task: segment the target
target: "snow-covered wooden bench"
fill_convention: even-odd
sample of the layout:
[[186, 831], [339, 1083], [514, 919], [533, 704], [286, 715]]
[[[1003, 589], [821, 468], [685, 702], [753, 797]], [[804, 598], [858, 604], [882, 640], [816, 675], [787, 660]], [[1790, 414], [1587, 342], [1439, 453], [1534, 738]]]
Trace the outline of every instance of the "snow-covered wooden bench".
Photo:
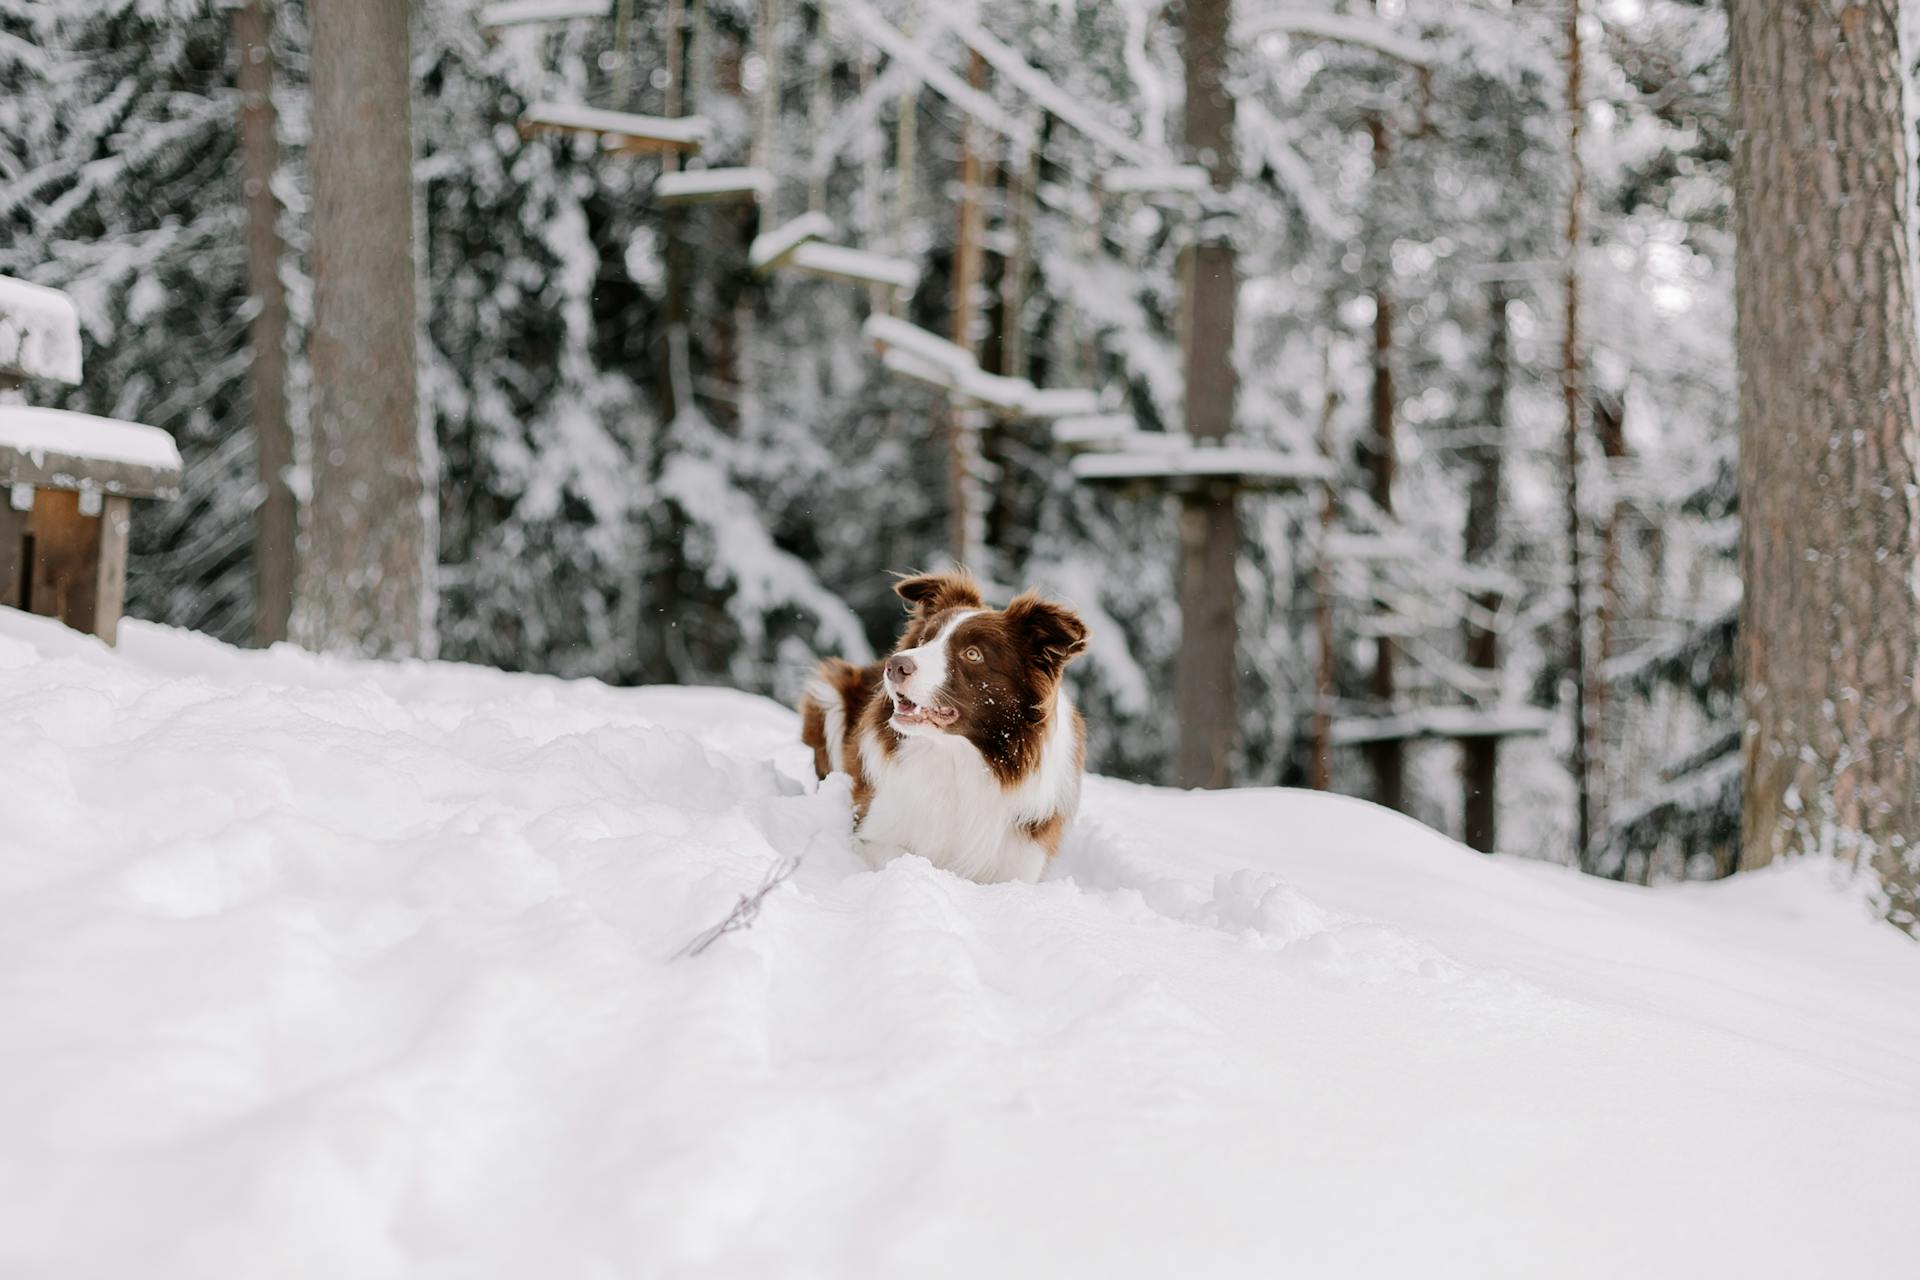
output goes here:
[[[80, 413], [0, 401], [0, 604], [56, 619], [113, 644], [124, 601], [131, 499], [176, 496], [182, 463], [170, 435], [154, 428]], [[78, 319], [69, 299], [56, 291], [0, 277], [0, 390], [12, 397], [29, 378], [76, 384], [82, 371]]]

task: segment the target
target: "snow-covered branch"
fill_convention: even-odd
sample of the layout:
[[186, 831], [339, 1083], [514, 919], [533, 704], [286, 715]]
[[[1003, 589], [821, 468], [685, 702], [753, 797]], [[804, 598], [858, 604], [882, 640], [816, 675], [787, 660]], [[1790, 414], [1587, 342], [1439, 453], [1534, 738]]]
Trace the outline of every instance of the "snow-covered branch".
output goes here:
[[1313, 8], [1285, 7], [1252, 14], [1237, 23], [1236, 38], [1245, 43], [1272, 34], [1306, 37], [1363, 47], [1414, 67], [1429, 68], [1441, 59], [1442, 51], [1438, 46], [1401, 33], [1385, 22], [1361, 15], [1336, 14]]

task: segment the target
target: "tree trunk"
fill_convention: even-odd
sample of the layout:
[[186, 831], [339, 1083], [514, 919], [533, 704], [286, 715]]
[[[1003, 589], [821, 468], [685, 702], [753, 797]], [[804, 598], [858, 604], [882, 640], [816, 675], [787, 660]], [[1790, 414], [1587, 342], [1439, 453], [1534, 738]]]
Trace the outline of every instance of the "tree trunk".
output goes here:
[[1313, 567], [1316, 648], [1314, 713], [1312, 722], [1308, 785], [1317, 790], [1331, 790], [1333, 709], [1337, 693], [1337, 663], [1334, 587], [1326, 545], [1337, 524], [1339, 489], [1334, 463], [1334, 420], [1340, 398], [1335, 384], [1330, 344], [1323, 349], [1323, 396], [1317, 443], [1320, 454], [1329, 464], [1329, 478], [1318, 495], [1318, 517], [1321, 546]]
[[301, 634], [310, 647], [386, 657], [430, 653], [434, 516], [417, 395], [416, 302], [408, 15], [407, 0], [329, 0], [311, 7], [311, 160], [313, 172], [312, 495], [306, 560], [300, 586]]
[[1787, 0], [1780, 5], [1730, 5], [1731, 72], [1740, 129], [1736, 148], [1737, 248], [1736, 293], [1740, 379], [1741, 643], [1746, 721], [1742, 869], [1795, 853], [1831, 853], [1874, 869], [1884, 887], [1889, 919], [1920, 935], [1920, 861], [1911, 842], [1920, 830], [1920, 720], [1913, 697], [1920, 638], [1914, 591], [1920, 568], [1920, 387], [1906, 221], [1911, 215], [1894, 2], [1824, 4]]
[[[976, 352], [979, 314], [978, 301], [984, 272], [985, 184], [981, 127], [969, 116], [964, 120], [960, 178], [961, 195], [956, 231], [952, 280], [952, 340], [971, 354]], [[984, 575], [990, 572], [984, 561], [985, 512], [979, 489], [981, 439], [989, 416], [980, 407], [955, 401], [948, 407], [949, 543], [954, 562]], [[986, 61], [977, 51], [971, 54], [969, 84], [978, 91], [985, 88]]]
[[[1391, 268], [1383, 243], [1374, 261], [1374, 309], [1370, 431], [1366, 451], [1372, 501], [1385, 516], [1393, 514], [1393, 489], [1397, 466], [1395, 434], [1395, 396], [1393, 372], [1394, 302], [1387, 286]], [[1405, 740], [1393, 738], [1367, 744], [1364, 751], [1374, 777], [1376, 803], [1397, 811], [1405, 808]], [[1395, 643], [1389, 636], [1377, 637], [1369, 691], [1381, 715], [1392, 715], [1396, 704]], [[1383, 173], [1391, 155], [1385, 122], [1376, 115], [1368, 119], [1375, 177]]]
[[254, 642], [263, 646], [287, 639], [297, 571], [298, 508], [288, 477], [295, 460], [287, 392], [288, 305], [280, 271], [284, 248], [278, 226], [280, 207], [271, 185], [278, 166], [277, 116], [272, 99], [271, 13], [265, 0], [247, 0], [231, 14], [237, 60], [236, 84], [240, 97], [240, 148], [248, 231], [249, 288], [256, 308], [250, 323], [251, 358], [249, 384], [260, 499], [255, 511], [254, 561], [255, 587]]
[[[1589, 793], [1594, 825], [1605, 828], [1610, 800], [1608, 783], [1612, 741], [1607, 688], [1602, 673], [1614, 653], [1616, 628], [1624, 613], [1622, 573], [1623, 540], [1630, 513], [1625, 499], [1615, 499], [1601, 534], [1600, 578], [1596, 614], [1596, 650], [1589, 667], [1588, 717], [1593, 726], [1593, 753], [1589, 761]], [[1592, 397], [1593, 434], [1602, 456], [1609, 464], [1609, 479], [1615, 478], [1628, 455], [1625, 427], [1625, 391], [1597, 391]], [[1619, 878], [1626, 878], [1629, 871], [1625, 857], [1613, 873]], [[1647, 883], [1653, 863], [1650, 856], [1644, 865], [1641, 883]]]
[[[1222, 485], [1184, 497], [1180, 520], [1182, 637], [1176, 679], [1180, 716], [1179, 783], [1186, 786], [1223, 787], [1231, 784], [1231, 757], [1237, 735], [1237, 567], [1239, 536], [1236, 496], [1231, 486]], [[1233, 356], [1238, 266], [1229, 233], [1202, 225], [1195, 243], [1186, 250], [1183, 275], [1183, 321], [1186, 427], [1195, 440], [1224, 438], [1232, 429], [1236, 390]], [[1235, 179], [1234, 132], [1235, 104], [1226, 83], [1230, 0], [1187, 0], [1183, 44], [1185, 83], [1184, 141], [1191, 161], [1209, 168], [1215, 190], [1226, 191]]]
[[[1486, 400], [1482, 428], [1488, 439], [1476, 442], [1467, 455], [1472, 468], [1469, 484], [1463, 559], [1471, 568], [1489, 569], [1498, 548], [1510, 369], [1508, 299], [1504, 285], [1496, 282], [1488, 293], [1489, 335]], [[1463, 840], [1470, 848], [1493, 853], [1497, 844], [1497, 770], [1499, 738], [1487, 736], [1462, 739]], [[1465, 624], [1464, 647], [1467, 664], [1490, 673], [1498, 668], [1498, 636], [1489, 623], [1471, 614]], [[1500, 593], [1481, 587], [1469, 597], [1477, 613], [1490, 616], [1501, 607]]]
[[1576, 813], [1575, 856], [1579, 866], [1587, 868], [1592, 837], [1590, 781], [1591, 731], [1588, 703], [1588, 672], [1579, 485], [1582, 404], [1585, 388], [1585, 367], [1579, 327], [1580, 288], [1579, 257], [1584, 241], [1585, 170], [1580, 148], [1584, 112], [1580, 0], [1565, 0], [1566, 105], [1570, 172], [1564, 231], [1564, 324], [1560, 375], [1564, 418], [1564, 487], [1566, 547], [1569, 590], [1568, 626], [1569, 665], [1573, 679], [1574, 725], [1570, 765], [1575, 787]]

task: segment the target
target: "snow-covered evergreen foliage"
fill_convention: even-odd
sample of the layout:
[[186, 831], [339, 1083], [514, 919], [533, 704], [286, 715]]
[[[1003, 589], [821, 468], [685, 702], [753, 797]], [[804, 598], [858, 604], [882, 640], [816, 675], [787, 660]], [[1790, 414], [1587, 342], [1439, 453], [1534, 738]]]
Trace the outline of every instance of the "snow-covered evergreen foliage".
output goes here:
[[[661, 158], [606, 155], [584, 137], [521, 138], [515, 120], [536, 99], [665, 112], [666, 0], [636, 0], [625, 44], [612, 17], [480, 32], [474, 0], [428, 0], [417, 7], [415, 128], [425, 267], [423, 374], [442, 464], [439, 651], [444, 657], [623, 681], [725, 682], [790, 697], [817, 651], [861, 654], [889, 642], [899, 614], [885, 574], [945, 560], [948, 405], [939, 393], [885, 377], [859, 327], [881, 297], [842, 283], [748, 267], [755, 230], [818, 207], [842, 244], [906, 257], [921, 273], [900, 314], [948, 333], [967, 51], [941, 9], [894, 0], [780, 5], [779, 57], [768, 63], [751, 0], [687, 0], [680, 101], [713, 125], [696, 167], [765, 164], [776, 181], [767, 203], [664, 206], [650, 199]], [[987, 67], [974, 140], [985, 162], [987, 243], [977, 346], [983, 367], [1053, 387], [1092, 387], [1149, 431], [1181, 424], [1178, 257], [1206, 219], [1231, 224], [1241, 258], [1239, 430], [1254, 441], [1311, 453], [1325, 431], [1346, 480], [1339, 530], [1414, 538], [1421, 558], [1342, 570], [1337, 667], [1342, 709], [1366, 710], [1362, 616], [1387, 608], [1412, 620], [1400, 675], [1409, 705], [1564, 700], [1564, 571], [1557, 443], [1558, 213], [1565, 168], [1556, 8], [1520, 0], [1245, 6], [1234, 76], [1241, 185], [1230, 199], [1101, 189], [1116, 164], [1157, 173], [1180, 163], [1180, 31], [1159, 0], [1095, 5], [993, 0], [966, 13], [1032, 70]], [[89, 336], [85, 385], [55, 402], [150, 422], [174, 432], [188, 461], [186, 497], [139, 512], [130, 611], [238, 639], [249, 632], [252, 461], [247, 428], [244, 227], [226, 12], [186, 0], [1, 1], [0, 130], [0, 271], [73, 291]], [[1717, 6], [1674, 0], [1599, 3], [1589, 53], [1593, 237], [1581, 250], [1597, 391], [1621, 397], [1634, 467], [1588, 460], [1589, 521], [1629, 518], [1612, 658], [1664, 651], [1732, 599], [1715, 520], [1687, 519], [1680, 504], [1727, 455], [1731, 382], [1723, 23]], [[981, 442], [991, 481], [985, 576], [1069, 597], [1094, 624], [1094, 648], [1078, 674], [1097, 769], [1160, 778], [1170, 762], [1177, 536], [1173, 507], [1076, 486], [1041, 421], [994, 420]], [[1243, 502], [1240, 780], [1303, 781], [1316, 663], [1311, 575], [1321, 542], [1309, 500], [1249, 495]], [[1490, 296], [1502, 299], [1512, 336], [1502, 531], [1491, 565], [1461, 565], [1467, 467], [1486, 437]], [[298, 4], [276, 7], [289, 279], [297, 340], [305, 308], [303, 28]], [[1390, 523], [1354, 491], [1368, 441], [1374, 293], [1392, 296], [1399, 471]], [[1566, 858], [1565, 775], [1543, 751], [1509, 752], [1504, 847]], [[1616, 818], [1636, 813], [1668, 785], [1639, 742], [1647, 721], [1623, 684], [1603, 768]], [[1469, 594], [1497, 581], [1503, 668], [1491, 687], [1464, 669], [1460, 622]], [[1453, 745], [1415, 746], [1411, 810], [1446, 827], [1460, 821]], [[771, 78], [780, 91], [773, 135], [755, 148], [756, 93]], [[1338, 753], [1335, 785], [1364, 795], [1369, 779], [1357, 752]], [[1376, 172], [1370, 120], [1388, 134], [1391, 160]], [[1032, 264], [1025, 292], [1008, 287], [1022, 251]]]

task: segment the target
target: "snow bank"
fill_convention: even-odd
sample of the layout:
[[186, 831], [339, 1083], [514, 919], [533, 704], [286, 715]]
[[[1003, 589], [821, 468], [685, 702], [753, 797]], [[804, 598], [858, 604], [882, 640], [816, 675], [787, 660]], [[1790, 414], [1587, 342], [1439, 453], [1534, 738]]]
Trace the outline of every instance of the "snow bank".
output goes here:
[[[1715, 886], [1648, 892], [1469, 853], [1406, 820], [1354, 801], [1277, 791], [1183, 794], [1097, 781], [1056, 876], [1037, 886], [973, 886], [912, 859], [870, 873], [848, 853], [846, 788], [811, 784], [789, 713], [758, 698], [712, 690], [621, 690], [435, 664], [367, 665], [229, 648], [130, 622], [118, 653], [43, 621], [0, 610], [0, 1203], [0, 1273], [105, 1277], [742, 1275], [1891, 1276], [1910, 1268], [1911, 1196], [1920, 1164], [1920, 948], [1874, 922], [1825, 865], [1801, 864]], [[752, 925], [693, 960], [668, 959], [785, 855], [805, 859]]]

